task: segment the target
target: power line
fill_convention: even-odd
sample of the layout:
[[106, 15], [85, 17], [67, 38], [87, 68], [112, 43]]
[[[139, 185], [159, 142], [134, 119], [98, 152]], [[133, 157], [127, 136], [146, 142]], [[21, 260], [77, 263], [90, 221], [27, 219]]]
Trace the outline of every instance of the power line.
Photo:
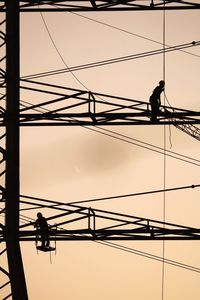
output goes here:
[[[54, 204], [53, 206], [41, 205], [42, 208], [56, 208], [57, 210], [57, 206], [65, 205], [66, 206], [73, 206], [82, 203], [86, 203], [100, 201], [116, 199], [122, 198], [139, 196], [144, 195], [160, 193], [166, 191], [164, 192], [176, 191], [178, 190], [199, 188], [200, 186], [200, 184], [196, 184], [198, 185], [191, 185], [179, 187], [169, 188], [164, 190], [162, 189], [136, 193], [132, 193], [120, 195], [116, 195], [112, 196], [98, 198], [88, 199], [77, 201], [69, 202], [65, 203], [57, 201], [49, 200], [44, 199], [30, 196], [22, 195], [20, 195], [20, 197], [28, 199], [32, 199], [34, 200], [46, 202]], [[32, 203], [25, 203], [28, 204], [34, 204]], [[56, 207], [54, 207], [55, 205], [56, 203]]]
[[[194, 41], [196, 42], [191, 42], [174, 46], [172, 46], [162, 49], [158, 49], [140, 53], [128, 55], [120, 57], [104, 60], [86, 64], [84, 64], [72, 67], [67, 66], [65, 61], [61, 58], [67, 68], [65, 68], [49, 71], [47, 72], [37, 73], [30, 75], [22, 76], [21, 79], [34, 79], [44, 77], [61, 74], [69, 72], [73, 72], [77, 71], [84, 70], [91, 68], [103, 66], [111, 64], [123, 62], [136, 59], [148, 57], [160, 54], [164, 53], [163, 52], [163, 51], [167, 53], [170, 52], [175, 51], [200, 45], [200, 41]], [[48, 32], [53, 44], [57, 51], [60, 57], [62, 57], [54, 42], [50, 33], [48, 27], [47, 28]], [[78, 78], [73, 75], [79, 82], [82, 86], [83, 85]], [[45, 22], [45, 27], [47, 26]]]
[[[190, 189], [199, 188], [200, 186], [200, 184], [195, 184], [197, 185], [191, 185], [178, 187], [170, 188], [164, 190], [162, 189], [158, 190], [154, 190], [142, 192], [133, 193], [118, 195], [103, 197], [98, 198], [88, 199], [77, 201], [70, 202], [66, 203], [64, 205], [74, 205], [77, 204], [95, 202], [109, 200], [124, 198], [139, 196], [153, 194], [164, 192], [176, 191], [186, 189]], [[64, 204], [62, 203], [63, 202], [57, 202], [54, 201], [50, 202], [55, 204], [52, 207], [47, 205], [41, 205], [42, 208], [56, 208]], [[38, 198], [26, 196], [24, 195], [20, 195], [20, 197], [25, 198], [44, 201], [46, 200]], [[25, 203], [23, 200], [22, 203]], [[32, 204], [34, 203], [30, 203], [28, 204]]]
[[200, 187], [200, 184], [196, 185], [194, 185], [178, 187], [165, 189], [155, 190], [144, 192], [134, 193], [119, 195], [112, 196], [99, 198], [91, 199], [87, 199], [85, 200], [70, 202], [66, 204], [76, 204], [85, 203], [101, 201], [108, 200], [123, 198], [131, 197], [136, 196], [146, 195], [150, 194], [154, 194], [164, 192], [174, 191], [177, 190], [188, 189], [192, 188]]
[[[147, 146], [152, 147], [158, 150], [161, 150], [162, 152], [158, 152], [163, 154], [163, 151], [165, 149], [162, 148], [149, 143], [136, 139], [123, 134], [121, 134], [117, 132], [107, 129], [98, 127], [98, 129], [100, 129], [107, 132], [115, 134], [120, 137], [127, 138], [127, 139], [132, 141], [141, 143], [143, 145]], [[195, 159], [181, 154], [170, 150], [166, 150], [166, 152], [171, 153], [169, 154], [177, 155], [185, 159], [189, 159], [195, 162], [200, 163], [200, 160]], [[137, 145], [139, 144], [134, 144]], [[153, 149], [152, 150], [153, 152]]]
[[[45, 27], [52, 43], [58, 54], [62, 61], [67, 67], [69, 71], [79, 83], [89, 91], [89, 89], [77, 78], [78, 77], [74, 75], [73, 71], [71, 71], [63, 58], [57, 47], [49, 30], [46, 22], [45, 21], [43, 14], [41, 12], [41, 16]], [[87, 126], [82, 126], [89, 129], [95, 131], [94, 129], [86, 127]], [[192, 41], [192, 45], [194, 45], [197, 43], [193, 42]], [[105, 129], [104, 129], [104, 131], [109, 131]], [[164, 42], [163, 44], [163, 48], [164, 48]], [[163, 55], [164, 55], [164, 51], [163, 53], [162, 51]], [[158, 151], [152, 150], [156, 152]], [[170, 156], [169, 153], [168, 156]], [[185, 161], [184, 158], [183, 161]], [[115, 138], [117, 137], [112, 137]], [[163, 49], [161, 50], [163, 51]], [[109, 134], [108, 135], [109, 137]]]
[[[136, 146], [152, 151], [159, 154], [163, 155], [163, 148], [154, 145], [149, 143], [132, 138], [114, 131], [103, 128], [97, 127], [99, 126], [94, 126], [94, 128], [88, 127], [84, 125], [80, 125], [81, 127], [98, 133], [107, 136], [127, 143]], [[166, 155], [170, 157], [199, 167], [200, 165], [200, 161], [196, 159], [186, 156], [170, 150], [166, 150]], [[26, 105], [32, 105], [32, 104], [26, 101], [19, 101], [27, 104], [20, 104], [25, 107], [29, 107]], [[50, 112], [50, 110], [43, 108], [42, 109], [46, 112]], [[42, 113], [44, 111], [40, 110], [33, 109]], [[75, 118], [70, 118], [73, 119]]]
[[[138, 34], [132, 32], [118, 27], [104, 22], [100, 21], [97, 20], [81, 14], [73, 12], [70, 12], [70, 13], [80, 17], [91, 21], [97, 23], [111, 28], [122, 32], [127, 34], [132, 35], [139, 38], [155, 43], [163, 46], [163, 42], [159, 42], [151, 38], [146, 37], [142, 35]], [[200, 55], [195, 54], [184, 50], [178, 50], [189, 55], [200, 58]], [[171, 47], [170, 45], [166, 44], [164, 46]]]
[[94, 241], [96, 242], [113, 248], [127, 252], [133, 254], [140, 255], [140, 256], [152, 259], [156, 261], [163, 262], [164, 260], [164, 263], [172, 265], [178, 267], [195, 272], [200, 273], [200, 268], [195, 267], [175, 261], [165, 258], [163, 260], [163, 258], [156, 255], [151, 254], [143, 251], [138, 250], [128, 247], [124, 246], [111, 242], [106, 241], [102, 242], [98, 241]]
[[[89, 130], [94, 131], [99, 133], [113, 138], [127, 143], [132, 145], [141, 147], [142, 148], [147, 149], [149, 150], [163, 155], [163, 152], [158, 150], [152, 149], [147, 146], [140, 145], [134, 142], [127, 140], [123, 138], [106, 133], [99, 131], [96, 130], [91, 127], [81, 126], [87, 128]], [[172, 155], [167, 153], [166, 155], [168, 156], [184, 162], [191, 163], [189, 164], [195, 165], [199, 167], [200, 165], [196, 163], [191, 161], [191, 162], [185, 159], [178, 157], [176, 157]], [[105, 129], [104, 129], [104, 131], [109, 131]], [[95, 127], [97, 127], [96, 125]], [[155, 147], [154, 145], [153, 147]]]
[[[45, 21], [43, 14], [41, 12], [41, 16], [46, 29], [51, 41], [53, 44], [53, 45], [62, 61], [66, 66], [71, 73], [74, 78], [83, 86], [89, 91], [89, 89], [79, 80], [77, 76], [75, 76], [72, 70], [71, 71], [63, 58], [56, 45], [53, 39], [53, 37], [52, 37], [46, 22]], [[163, 53], [164, 55], [164, 45], [166, 44], [163, 44], [162, 54]], [[196, 46], [196, 42], [195, 42], [190, 43], [194, 46], [195, 44]]]
[[[144, 57], [162, 53], [163, 49], [159, 49], [157, 50], [139, 54], [130, 55], [123, 57], [107, 60], [91, 63], [78, 66], [70, 67], [68, 66], [62, 56], [53, 39], [43, 15], [42, 12], [40, 12], [44, 25], [53, 44], [58, 54], [62, 61], [66, 66], [68, 68], [50, 71], [46, 72], [38, 73], [21, 77], [21, 78], [26, 79], [30, 79], [44, 77], [53, 75], [57, 75], [63, 73], [69, 72], [76, 71], [89, 68], [101, 66], [112, 63], [122, 62], [122, 61]], [[163, 43], [154, 40], [131, 32], [103, 22], [95, 20], [77, 13], [71, 12], [73, 14], [78, 16], [89, 20], [103, 25], [123, 32], [130, 34], [135, 36], [155, 43], [161, 45], [163, 45]], [[182, 45], [178, 46], [174, 46], [164, 45], [168, 47], [164, 51], [168, 52], [171, 51], [178, 50], [197, 57], [199, 58], [200, 56], [186, 51], [182, 49]], [[188, 44], [184, 44], [183, 48], [187, 48], [196, 45], [200, 42], [192, 42], [191, 45], [187, 46], [186, 45]], [[73, 74], [72, 74], [77, 81], [82, 85], [83, 85], [81, 81]]]

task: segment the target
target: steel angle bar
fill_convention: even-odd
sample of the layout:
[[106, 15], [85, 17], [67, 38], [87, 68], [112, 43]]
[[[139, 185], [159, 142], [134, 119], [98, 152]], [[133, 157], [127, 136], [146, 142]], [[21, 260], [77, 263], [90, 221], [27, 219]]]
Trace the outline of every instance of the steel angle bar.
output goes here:
[[[145, 2], [141, 0], [125, 0], [123, 1], [117, 0], [116, 1], [110, 0], [56, 0], [52, 1], [48, 0], [39, 0], [41, 1], [33, 0], [26, 0], [22, 1], [19, 1], [20, 7], [21, 12], [48, 11], [56, 12], [61, 11], [120, 11], [144, 11], [149, 12], [147, 11], [170, 10], [187, 10], [200, 9], [199, 3], [190, 0], [186, 1], [178, 1], [180, 0], [173, 1], [169, 0], [164, 2], [159, 0], [149, 0]], [[2, 6], [1, 10], [4, 10], [4, 7]], [[0, 2], [5, 3], [1, 0]], [[39, 6], [37, 5], [39, 1]]]

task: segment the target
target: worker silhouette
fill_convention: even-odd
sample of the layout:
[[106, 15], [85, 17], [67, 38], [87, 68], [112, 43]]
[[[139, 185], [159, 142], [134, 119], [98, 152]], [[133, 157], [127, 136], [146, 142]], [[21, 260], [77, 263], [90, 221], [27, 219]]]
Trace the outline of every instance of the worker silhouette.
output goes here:
[[36, 228], [41, 238], [41, 247], [44, 248], [48, 248], [49, 246], [50, 241], [49, 240], [49, 226], [45, 217], [43, 217], [42, 213], [38, 212], [37, 215], [37, 219], [34, 225]]
[[158, 122], [157, 117], [159, 115], [160, 111], [161, 99], [160, 100], [161, 94], [164, 90], [165, 83], [162, 79], [159, 83], [159, 85], [153, 90], [152, 94], [149, 99], [149, 100], [151, 107], [151, 121], [154, 122]]

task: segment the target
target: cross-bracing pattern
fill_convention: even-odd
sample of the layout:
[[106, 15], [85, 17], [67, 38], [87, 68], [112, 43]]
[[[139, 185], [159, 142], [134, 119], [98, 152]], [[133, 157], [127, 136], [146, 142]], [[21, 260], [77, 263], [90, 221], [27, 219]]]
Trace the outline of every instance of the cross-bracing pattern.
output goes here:
[[[0, 26], [0, 45], [1, 55], [0, 60], [1, 64], [0, 71], [0, 111], [5, 117], [6, 105], [6, 48], [6, 35], [5, 31], [6, 21], [5, 15], [1, 21]], [[1, 219], [0, 220], [0, 227], [2, 232], [4, 232], [5, 224], [5, 187], [6, 165], [6, 127], [1, 128], [0, 141], [0, 200], [1, 204], [0, 215]], [[1, 261], [4, 261], [4, 265], [1, 264], [0, 269], [0, 275], [2, 279], [0, 287], [1, 293], [5, 299], [11, 295], [10, 286], [10, 281], [6, 254], [7, 256], [5, 238], [0, 243], [0, 253]], [[5, 7], [5, 3], [1, 3], [1, 8]]]
[[168, 1], [160, 0], [145, 0], [147, 1], [139, 0], [129, 0], [131, 1], [123, 0], [124, 1], [116, 0], [84, 0], [56, 0], [52, 1], [48, 0], [24, 0], [19, 2], [21, 11], [31, 11], [38, 10], [38, 5], [40, 5], [40, 10], [52, 11], [56, 11], [58, 8], [63, 11], [114, 11], [112, 10], [120, 11], [127, 10], [142, 11], [163, 10], [164, 7], [167, 10], [195, 9], [199, 9], [200, 5], [198, 1], [192, 0], [187, 1], [173, 0], [166, 0]]
[[[155, 123], [151, 121], [151, 110], [149, 102], [144, 102], [137, 100], [97, 93], [85, 90], [80, 90], [52, 84], [48, 83], [43, 83], [30, 80], [21, 80], [21, 99], [20, 120], [20, 126], [81, 126], [96, 125], [100, 126], [117, 125], [151, 125]], [[184, 124], [187, 129], [189, 124], [200, 124], [200, 112], [172, 107], [166, 106], [161, 106], [160, 113], [157, 122], [154, 124], [172, 124], [180, 127]], [[5, 126], [5, 117], [3, 111], [0, 115], [0, 125]], [[29, 99], [27, 99], [26, 92], [29, 91]]]
[[[33, 209], [35, 214], [40, 211], [45, 211], [49, 216], [47, 220], [50, 226], [49, 236], [51, 240], [57, 241], [76, 240], [159, 240], [200, 240], [200, 229], [185, 225], [181, 225], [135, 216], [125, 214], [86, 207], [74, 204], [67, 204], [52, 200], [43, 199], [22, 195], [21, 194], [20, 201], [21, 205], [20, 224], [20, 228], [19, 237], [21, 241], [35, 241], [38, 232], [34, 228], [35, 220], [30, 216], [33, 216]], [[2, 231], [1, 233], [1, 239], [3, 238]]]

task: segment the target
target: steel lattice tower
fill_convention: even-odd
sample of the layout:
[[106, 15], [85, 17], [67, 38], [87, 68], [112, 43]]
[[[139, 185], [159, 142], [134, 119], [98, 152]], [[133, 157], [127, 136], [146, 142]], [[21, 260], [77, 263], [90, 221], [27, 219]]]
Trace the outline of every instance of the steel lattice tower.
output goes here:
[[[19, 191], [20, 187], [19, 168], [19, 144], [20, 140], [19, 131], [20, 124], [19, 103], [19, 96], [20, 92], [19, 85], [20, 64], [19, 53], [19, 26], [20, 12], [49, 11], [119, 11], [136, 10], [141, 11], [164, 10], [162, 9], [170, 10], [181, 9], [185, 10], [192, 9], [200, 9], [200, 5], [191, 1], [184, 2], [178, 1], [167, 1], [164, 7], [164, 1], [149, 0], [145, 6], [142, 1], [97, 1], [93, 0], [89, 1], [59, 1], [42, 1], [26, 0], [22, 1], [4, 0], [0, 0], [0, 12], [2, 17], [0, 24], [0, 46], [1, 50], [0, 87], [1, 94], [0, 97], [0, 112], [3, 117], [3, 126], [4, 132], [0, 135], [1, 170], [0, 168], [1, 184], [0, 188], [1, 194], [1, 200], [4, 206], [0, 213], [5, 213], [5, 223], [0, 225], [3, 240], [0, 241], [5, 243], [5, 248], [1, 251], [0, 255], [7, 256], [7, 260], [8, 268], [1, 266], [0, 271], [6, 279], [1, 287], [2, 288], [10, 284], [12, 292], [3, 299], [7, 299], [10, 297], [15, 300], [27, 300], [28, 296], [19, 243], [20, 239], [19, 234]], [[191, 123], [199, 123], [199, 119]], [[56, 3], [56, 7], [52, 5]], [[94, 121], [94, 115], [92, 119]]]

